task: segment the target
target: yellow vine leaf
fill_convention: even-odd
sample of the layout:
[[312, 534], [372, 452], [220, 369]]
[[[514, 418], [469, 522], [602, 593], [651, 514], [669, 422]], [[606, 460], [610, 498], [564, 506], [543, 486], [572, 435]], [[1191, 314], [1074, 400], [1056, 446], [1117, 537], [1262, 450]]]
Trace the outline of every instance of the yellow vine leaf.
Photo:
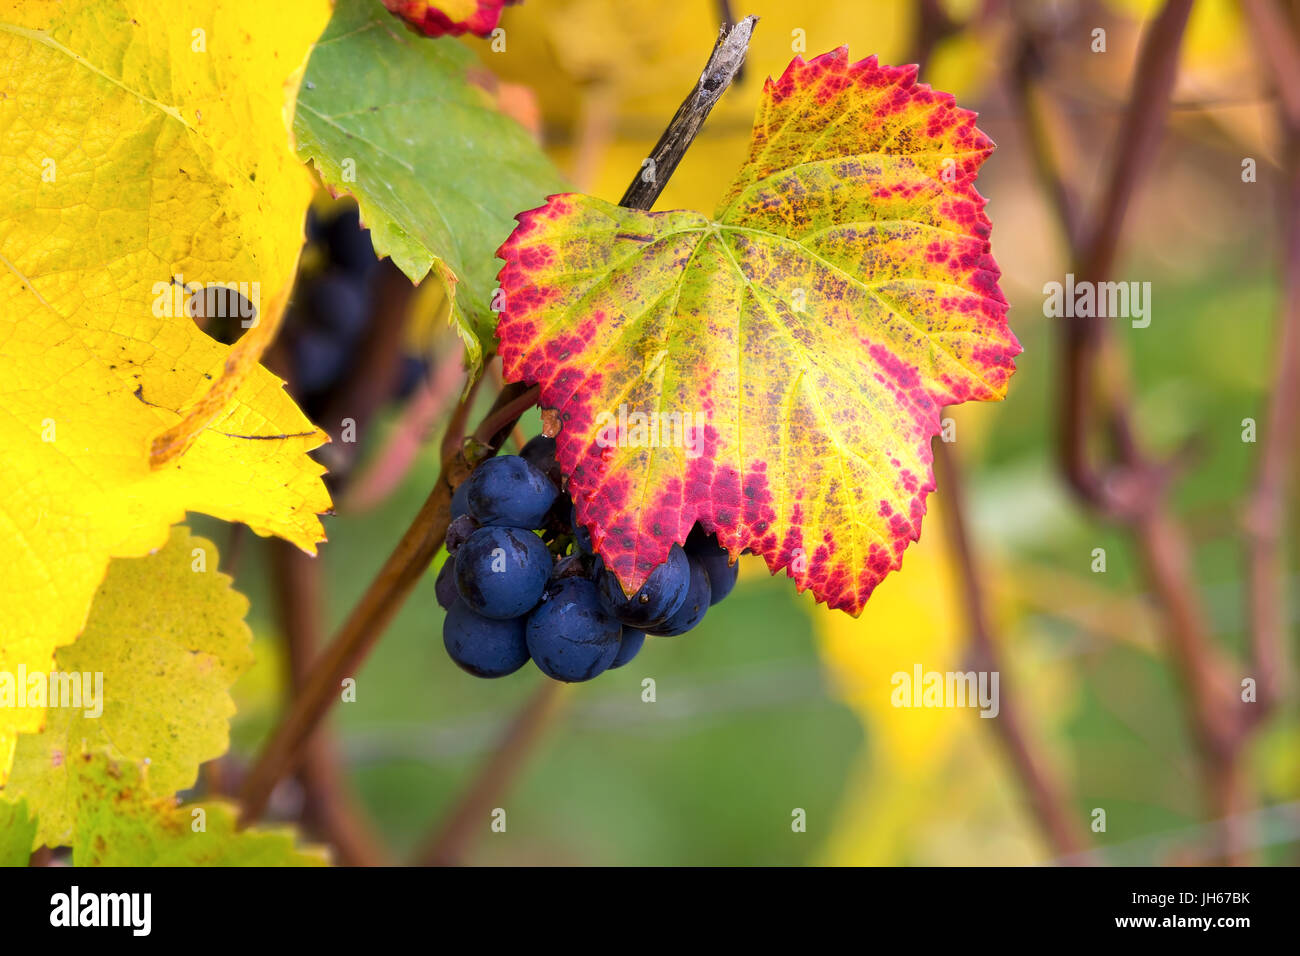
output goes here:
[[10, 776], [0, 796], [8, 800], [24, 798], [39, 820], [38, 843], [54, 846], [70, 844], [76, 809], [70, 802], [69, 760], [85, 750], [101, 750], [113, 757], [149, 762], [149, 783], [155, 795], [165, 796], [194, 786], [200, 764], [224, 754], [229, 744], [229, 721], [235, 711], [229, 688], [253, 663], [252, 634], [244, 620], [249, 603], [217, 569], [218, 555], [215, 545], [177, 525], [165, 549], [147, 557], [114, 560], [93, 602], [87, 625], [74, 644], [58, 649], [55, 668], [63, 687], [78, 691], [62, 700], [47, 699], [46, 728], [39, 734], [20, 734]]
[[[287, 396], [280, 381], [257, 363], [288, 296], [311, 192], [311, 178], [294, 156], [289, 130], [299, 71], [330, 13], [326, 0], [268, 4], [250, 0], [69, 0], [62, 2], [0, 2], [0, 406], [0, 442], [7, 455], [0, 481], [0, 620], [0, 672], [49, 670], [56, 647], [74, 640], [111, 557], [139, 556], [159, 547], [189, 509], [285, 537], [308, 551], [324, 536], [317, 515], [331, 506], [317, 466], [305, 454], [325, 439]], [[189, 312], [193, 297], [174, 284], [177, 275], [187, 290], [237, 282], [259, 308], [256, 322], [232, 349], [205, 335]], [[0, 783], [10, 763], [16, 733], [40, 730], [39, 708], [0, 711]]]

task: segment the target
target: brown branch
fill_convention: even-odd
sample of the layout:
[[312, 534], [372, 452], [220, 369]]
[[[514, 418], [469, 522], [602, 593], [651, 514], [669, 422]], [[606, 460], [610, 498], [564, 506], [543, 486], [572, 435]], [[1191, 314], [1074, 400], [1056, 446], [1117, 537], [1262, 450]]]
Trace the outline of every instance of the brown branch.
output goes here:
[[1293, 130], [1300, 129], [1300, 40], [1288, 19], [1287, 12], [1276, 0], [1242, 0], [1252, 37], [1264, 61], [1273, 75], [1278, 95], [1281, 99], [1285, 126]]
[[406, 405], [385, 444], [349, 483], [342, 500], [336, 499], [336, 509], [340, 514], [364, 512], [380, 504], [398, 487], [416, 461], [432, 430], [449, 408], [455, 406], [464, 385], [463, 350], [458, 348], [440, 358], [431, 376], [421, 386]]
[[[492, 423], [491, 438], [468, 443], [444, 460], [441, 472], [428, 498], [327, 649], [313, 666], [291, 708], [264, 748], [241, 788], [241, 826], [259, 818], [276, 784], [299, 765], [310, 734], [339, 697], [342, 679], [353, 676], [441, 547], [449, 522], [452, 487], [462, 481], [477, 462], [495, 454], [514, 420], [505, 421], [498, 412], [504, 405], [514, 407], [516, 419], [524, 409], [517, 404], [522, 387], [510, 386], [500, 396], [484, 423]], [[465, 417], [457, 411], [450, 432]], [[466, 395], [462, 407], [472, 398], [472, 392]]]
[[945, 532], [960, 572], [962, 600], [971, 631], [970, 637], [976, 670], [1001, 673], [1000, 710], [992, 725], [1028, 795], [1031, 807], [1045, 837], [1057, 856], [1069, 856], [1082, 852], [1086, 845], [1066, 792], [1025, 732], [1020, 713], [1019, 702], [1011, 692], [990, 617], [984, 602], [985, 587], [971, 543], [965, 513], [965, 504], [956, 457], [944, 441], [936, 441], [934, 456], [942, 495]]
[[[330, 435], [331, 443], [322, 447], [316, 454], [329, 470], [332, 483], [337, 485], [347, 481], [356, 460], [361, 438], [374, 415], [392, 395], [400, 374], [405, 331], [416, 287], [390, 259], [383, 259], [372, 277], [374, 295], [364, 337], [358, 347], [357, 357], [346, 377], [334, 390], [319, 420]], [[340, 441], [345, 419], [351, 419], [356, 440], [349, 442]]]
[[[382, 865], [387, 862], [383, 845], [349, 790], [333, 739], [323, 725], [309, 738], [298, 776], [304, 792], [303, 821], [308, 830], [335, 847], [338, 863], [351, 866]], [[321, 559], [309, 556], [287, 542], [277, 539], [270, 542], [270, 557], [279, 626], [285, 640], [289, 667], [288, 697], [290, 704], [305, 682], [323, 630], [320, 619], [323, 606]]]
[[1282, 289], [1277, 365], [1263, 433], [1255, 483], [1243, 516], [1247, 559], [1247, 594], [1251, 656], [1257, 688], [1257, 703], [1247, 711], [1247, 725], [1255, 725], [1271, 712], [1288, 681], [1286, 643], [1285, 563], [1281, 535], [1287, 521], [1287, 492], [1293, 476], [1295, 442], [1300, 432], [1300, 29], [1291, 30], [1282, 12], [1268, 2], [1248, 2], [1246, 6], [1261, 55], [1273, 72], [1285, 106], [1279, 111], [1285, 135], [1282, 193]]
[[[1104, 400], [1105, 427], [1116, 457], [1100, 469], [1090, 462], [1089, 439], [1095, 373], [1109, 331], [1105, 323], [1094, 318], [1063, 319], [1063, 382], [1059, 453], [1066, 480], [1080, 497], [1103, 515], [1122, 520], [1135, 534], [1147, 576], [1164, 615], [1167, 646], [1182, 684], [1192, 735], [1199, 752], [1210, 806], [1221, 820], [1240, 820], [1239, 811], [1246, 801], [1244, 774], [1240, 765], [1242, 731], [1240, 715], [1221, 653], [1211, 640], [1190, 560], [1189, 544], [1164, 499], [1172, 466], [1146, 461], [1130, 420], [1131, 400], [1123, 389], [1114, 388]], [[1114, 265], [1125, 218], [1141, 177], [1156, 155], [1177, 74], [1178, 52], [1190, 11], [1190, 0], [1167, 0], [1143, 39], [1126, 112], [1117, 138], [1099, 211], [1083, 234], [1073, 231], [1072, 259], [1079, 281], [1103, 281]], [[1223, 858], [1234, 859], [1243, 841], [1239, 825], [1224, 827]], [[1050, 163], [1039, 158], [1051, 193], [1059, 194], [1064, 187], [1050, 182]], [[1030, 130], [1030, 148], [1041, 152], [1045, 143]]]
[[[1127, 211], [1142, 176], [1154, 158], [1160, 142], [1176, 76], [1180, 44], [1191, 9], [1191, 0], [1168, 0], [1144, 36], [1125, 114], [1112, 150], [1111, 166], [1098, 215], [1075, 238], [1073, 264], [1076, 281], [1103, 281], [1114, 264]], [[1088, 459], [1093, 377], [1107, 326], [1098, 318], [1071, 317], [1063, 320], [1063, 400], [1060, 427], [1060, 453], [1067, 481], [1083, 499], [1106, 514], [1133, 516], [1161, 490], [1138, 460], [1125, 461], [1120, 475], [1094, 468]], [[1112, 411], [1117, 420], [1111, 427], [1112, 434], [1133, 453], [1126, 403], [1116, 402]]]
[[[504, 373], [499, 360], [493, 359], [488, 362], [484, 373], [490, 376], [499, 391], [505, 387]], [[527, 440], [517, 423], [511, 430], [509, 437], [515, 448], [516, 453], [522, 449]]]
[[490, 813], [503, 794], [507, 792], [546, 729], [553, 723], [563, 701], [566, 685], [546, 678], [509, 723], [489, 758], [479, 769], [473, 780], [438, 826], [421, 845], [413, 860], [415, 865], [440, 866], [459, 865], [465, 862], [467, 852], [477, 836], [488, 829]]
[[620, 205], [628, 208], [648, 210], [652, 207], [722, 93], [729, 87], [743, 64], [757, 17], [750, 15], [733, 25], [722, 27], [711, 55], [694, 90], [684, 100], [657, 143], [640, 174], [636, 176], [620, 201]]
[[919, 74], [924, 74], [931, 56], [935, 47], [946, 38], [960, 32], [962, 25], [951, 17], [941, 0], [919, 0], [913, 6], [915, 19], [914, 23], [912, 48], [910, 59], [916, 64]]
[[[486, 813], [511, 784], [555, 710], [561, 685], [547, 679], [512, 721], [495, 750], [446, 819], [432, 833], [416, 856], [417, 862], [436, 865], [461, 863], [475, 834], [482, 832]], [[647, 190], [639, 172], [622, 199], [621, 206], [648, 210], [666, 184], [669, 176], [693, 141], [712, 106], [736, 77], [744, 58], [756, 18], [749, 15], [738, 26], [723, 29], [695, 93], [688, 97], [661, 137], [655, 153], [674, 156], [669, 166], [657, 167], [663, 176]], [[499, 403], [500, 409], [481, 424], [470, 443], [504, 438], [515, 405], [525, 401], [530, 405], [536, 401], [537, 387], [509, 402]], [[701, 112], [684, 122], [682, 112], [692, 108], [704, 89], [712, 91]]]
[[1011, 62], [1010, 89], [1012, 108], [1017, 114], [1029, 145], [1028, 151], [1041, 187], [1050, 199], [1067, 244], [1073, 248], [1079, 239], [1080, 228], [1077, 197], [1062, 172], [1059, 159], [1048, 130], [1047, 121], [1040, 99], [1037, 81], [1043, 69], [1042, 37], [1027, 30], [1019, 35]]

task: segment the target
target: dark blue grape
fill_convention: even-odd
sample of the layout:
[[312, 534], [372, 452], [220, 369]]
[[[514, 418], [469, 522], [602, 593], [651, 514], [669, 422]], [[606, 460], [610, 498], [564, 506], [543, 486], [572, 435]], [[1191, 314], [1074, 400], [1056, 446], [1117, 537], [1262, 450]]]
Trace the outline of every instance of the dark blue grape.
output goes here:
[[359, 276], [366, 276], [378, 262], [368, 230], [361, 225], [358, 210], [350, 208], [344, 210], [324, 226], [325, 237], [331, 260], [350, 273]]
[[732, 590], [738, 577], [738, 564], [731, 564], [728, 552], [720, 546], [715, 535], [707, 535], [697, 526], [690, 535], [685, 546], [685, 550], [688, 556], [702, 565], [708, 574], [711, 587], [710, 605], [715, 605], [725, 598]]
[[519, 670], [529, 658], [523, 617], [506, 620], [489, 619], [476, 614], [462, 601], [458, 600], [449, 609], [443, 626], [444, 645], [451, 659], [462, 669], [475, 676], [486, 678], [502, 677]]
[[589, 531], [583, 526], [579, 524], [575, 524], [573, 530], [574, 542], [579, 552], [588, 556], [594, 556], [594, 548]]
[[369, 316], [369, 305], [366, 288], [348, 275], [331, 272], [310, 283], [307, 290], [304, 304], [312, 327], [329, 333], [349, 348], [360, 340]]
[[480, 615], [496, 619], [507, 619], [527, 613], [541, 598], [552, 569], [551, 556], [542, 540], [527, 530], [493, 526], [479, 529], [461, 545], [456, 556], [456, 577], [458, 593], [472, 611]]
[[314, 207], [309, 207], [306, 222], [306, 235], [309, 242], [322, 242], [325, 240], [327, 223], [321, 217]]
[[690, 562], [682, 548], [674, 543], [666, 560], [652, 571], [640, 588], [629, 597], [625, 595], [614, 572], [602, 567], [596, 577], [600, 597], [605, 609], [622, 623], [639, 628], [645, 628], [662, 623], [679, 609], [686, 596], [690, 578]]
[[573, 525], [574, 513], [572, 501], [567, 494], [560, 492], [551, 508], [546, 521], [549, 526], [561, 531], [568, 531]]
[[471, 516], [467, 514], [454, 518], [450, 523], [444, 539], [448, 553], [454, 555], [459, 548], [479, 527], [478, 522]]
[[466, 483], [469, 511], [481, 524], [525, 528], [540, 528], [558, 494], [556, 487], [544, 474], [519, 456], [501, 456], [487, 460], [477, 467]]
[[602, 609], [594, 583], [584, 578], [566, 578], [528, 618], [526, 636], [528, 649], [538, 667], [551, 678], [567, 682], [577, 682], [591, 679], [607, 669], [618, 655], [621, 645], [622, 626]]
[[659, 636], [676, 636], [687, 632], [699, 624], [703, 619], [710, 605], [711, 589], [708, 573], [700, 562], [690, 558], [689, 563], [689, 585], [687, 594], [677, 611], [660, 625], [646, 628], [649, 634]]
[[450, 510], [451, 519], [454, 520], [469, 513], [468, 498], [468, 482], [462, 482], [453, 493], [451, 501]]
[[455, 576], [455, 559], [449, 556], [444, 562], [438, 573], [435, 584], [435, 595], [439, 604], [444, 610], [449, 609], [459, 597]]
[[561, 484], [561, 472], [556, 456], [556, 440], [542, 435], [537, 435], [526, 443], [520, 451], [520, 456], [546, 475], [558, 488]]
[[623, 627], [622, 631], [620, 647], [619, 651], [609, 669], [618, 668], [626, 664], [636, 657], [643, 645], [646, 637], [646, 631], [627, 627]]
[[303, 329], [295, 336], [293, 342], [293, 376], [298, 394], [309, 395], [323, 392], [344, 376], [352, 358], [348, 347], [326, 332], [313, 329]]
[[428, 375], [429, 367], [428, 361], [416, 355], [403, 355], [395, 386], [394, 397], [399, 401], [404, 401], [414, 394]]

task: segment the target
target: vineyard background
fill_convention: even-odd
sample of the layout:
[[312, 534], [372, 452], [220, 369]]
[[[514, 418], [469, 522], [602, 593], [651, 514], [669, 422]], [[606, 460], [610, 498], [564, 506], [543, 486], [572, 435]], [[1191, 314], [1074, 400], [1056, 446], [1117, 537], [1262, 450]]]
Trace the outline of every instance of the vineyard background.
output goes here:
[[[653, 641], [635, 663], [588, 686], [540, 695], [531, 670], [499, 682], [473, 681], [446, 661], [431, 568], [358, 673], [358, 702], [336, 706], [297, 783], [277, 790], [266, 818], [299, 818], [345, 862], [598, 863], [1111, 863], [1294, 862], [1300, 834], [1300, 732], [1286, 662], [1294, 642], [1293, 563], [1271, 557], [1270, 534], [1292, 540], [1300, 256], [1299, 90], [1293, 85], [1300, 12], [1281, 3], [1191, 3], [828, 2], [816, 5], [756, 1], [734, 12], [759, 14], [745, 76], [722, 100], [655, 207], [709, 209], [743, 158], [761, 79], [790, 58], [847, 44], [852, 56], [922, 64], [920, 79], [955, 95], [999, 146], [980, 174], [1014, 330], [1025, 348], [1006, 403], [952, 409], [957, 438], [944, 452], [923, 535], [856, 620], [825, 610], [747, 557], [735, 593], [685, 639]], [[286, 686], [354, 605], [437, 477], [436, 440], [459, 392], [458, 345], [432, 282], [411, 294], [389, 269], [404, 330], [387, 347], [432, 355], [434, 372], [405, 405], [385, 405], [362, 432], [358, 461], [334, 460], [350, 472], [318, 560], [196, 515], [194, 530], [218, 543], [236, 588], [250, 598], [258, 664], [236, 686], [232, 752], [204, 769], [198, 793], [233, 793], [279, 715]], [[616, 202], [696, 76], [720, 15], [716, 0], [533, 0], [505, 11], [506, 51], [470, 38], [504, 107], [529, 125], [576, 187]], [[916, 663], [941, 672], [991, 663], [1002, 672], [1004, 721], [979, 720], [975, 711], [894, 709], [889, 676]], [[1150, 327], [1113, 319], [1087, 327], [1043, 316], [1043, 285], [1070, 272], [1152, 284]], [[1260, 681], [1259, 721], [1227, 724], [1243, 676]], [[417, 421], [429, 441], [407, 471], [393, 470], [392, 447]], [[489, 833], [487, 812], [499, 805], [510, 815], [507, 834]], [[471, 421], [481, 418], [495, 388], [481, 388]], [[658, 701], [642, 703], [642, 678], [654, 677]], [[807, 811], [807, 833], [791, 831], [794, 809]], [[520, 423], [524, 436], [541, 428], [535, 410]], [[1257, 182], [1243, 182], [1244, 158], [1257, 163]], [[1257, 441], [1243, 441], [1243, 419], [1257, 422]]]

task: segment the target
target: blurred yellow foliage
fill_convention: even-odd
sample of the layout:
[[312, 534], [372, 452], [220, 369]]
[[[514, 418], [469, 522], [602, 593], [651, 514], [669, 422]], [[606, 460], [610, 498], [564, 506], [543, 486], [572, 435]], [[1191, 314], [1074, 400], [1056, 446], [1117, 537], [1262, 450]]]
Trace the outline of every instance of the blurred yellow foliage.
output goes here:
[[[617, 202], [704, 65], [720, 25], [717, 0], [686, 0], [671, 5], [652, 0], [533, 0], [505, 12], [506, 49], [497, 53], [476, 46], [487, 65], [505, 80], [535, 85], [553, 157], [575, 177], [578, 189]], [[830, 0], [810, 5], [782, 0], [751, 0], [733, 5], [737, 16], [752, 13], [761, 18], [749, 50], [745, 76], [720, 102], [657, 205], [661, 209], [686, 208], [710, 212], [745, 157], [763, 79], [780, 75], [795, 55], [808, 59], [846, 44], [855, 60], [875, 53], [882, 62], [896, 63], [909, 57], [915, 5], [907, 0]], [[967, 32], [942, 43], [923, 79], [958, 95], [966, 95], [989, 72], [986, 46], [977, 33]]]

